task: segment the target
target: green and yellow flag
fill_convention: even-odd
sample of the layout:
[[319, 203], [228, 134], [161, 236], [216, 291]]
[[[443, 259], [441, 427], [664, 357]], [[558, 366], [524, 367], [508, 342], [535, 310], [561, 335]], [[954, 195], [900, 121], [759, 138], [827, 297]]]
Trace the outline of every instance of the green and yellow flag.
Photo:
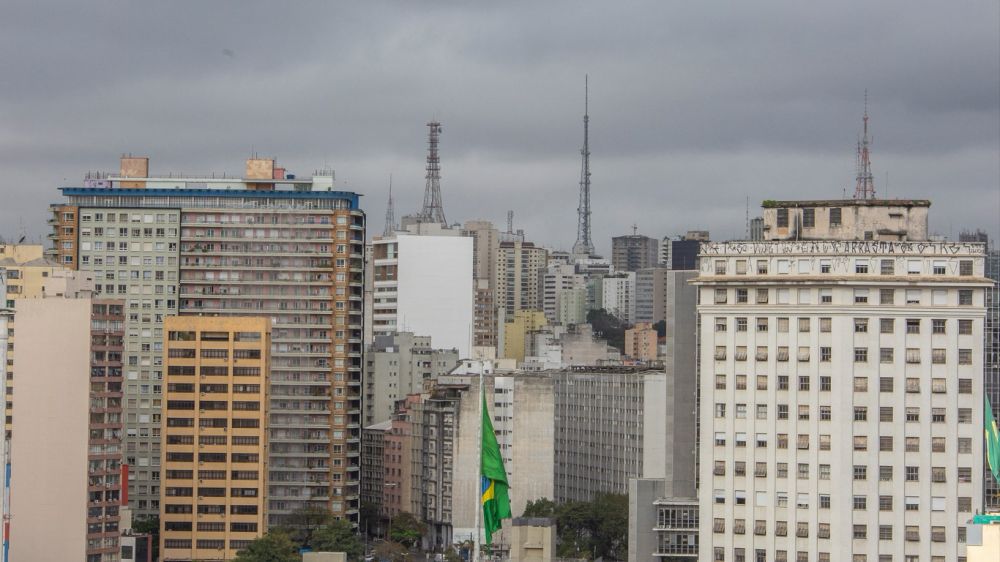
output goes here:
[[1000, 484], [1000, 431], [992, 410], [988, 397], [984, 396], [985, 405], [984, 418], [984, 435], [986, 442], [986, 453], [988, 464], [996, 481]]
[[481, 497], [484, 520], [485, 537], [487, 545], [491, 544], [492, 534], [501, 528], [501, 520], [512, 517], [508, 492], [509, 486], [499, 446], [494, 431], [484, 393], [482, 397], [482, 406], [483, 416], [481, 429], [482, 433], [481, 458]]

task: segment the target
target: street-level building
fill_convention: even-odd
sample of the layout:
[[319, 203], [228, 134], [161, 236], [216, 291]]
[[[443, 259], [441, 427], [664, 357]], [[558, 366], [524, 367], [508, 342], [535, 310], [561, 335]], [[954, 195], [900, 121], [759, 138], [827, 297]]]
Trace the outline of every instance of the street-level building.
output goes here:
[[[846, 239], [703, 244], [699, 274], [700, 424], [699, 496], [701, 557], [716, 560], [878, 560], [882, 557], [956, 560], [965, 555], [966, 522], [982, 508], [982, 415], [984, 290], [989, 284], [985, 276], [982, 244], [896, 240], [923, 232], [920, 221], [905, 221], [885, 229], [864, 221], [848, 225], [845, 210], [841, 217]], [[789, 228], [779, 216], [764, 228], [772, 238]], [[854, 225], [865, 239], [868, 229], [891, 240], [856, 240]], [[844, 208], [867, 213], [857, 202], [844, 202]], [[893, 209], [879, 203], [872, 214]]]
[[[268, 379], [271, 345], [271, 320], [265, 317], [220, 317], [172, 316], [165, 319], [165, 406], [162, 425], [163, 445], [161, 489], [160, 556], [165, 561], [229, 560], [267, 530]], [[301, 469], [322, 468], [329, 459], [313, 457]]]

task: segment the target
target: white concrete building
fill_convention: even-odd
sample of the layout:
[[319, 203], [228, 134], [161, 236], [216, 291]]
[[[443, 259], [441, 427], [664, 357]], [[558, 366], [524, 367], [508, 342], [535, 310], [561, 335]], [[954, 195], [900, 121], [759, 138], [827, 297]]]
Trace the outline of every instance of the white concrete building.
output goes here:
[[431, 336], [436, 346], [443, 348], [457, 348], [461, 357], [469, 357], [471, 349], [471, 331], [474, 325], [473, 310], [474, 295], [473, 276], [473, 238], [445, 233], [440, 235], [413, 235], [400, 233], [388, 238], [375, 239], [372, 244], [373, 274], [372, 320], [374, 336], [389, 335], [397, 331], [406, 331]]
[[982, 507], [982, 421], [984, 278], [984, 250], [982, 244], [885, 241], [786, 241], [705, 244], [698, 278], [700, 326], [700, 547], [703, 560], [833, 561], [960, 560], [965, 554], [965, 524]]
[[635, 291], [636, 287], [636, 272], [629, 271], [604, 276], [601, 283], [603, 308], [610, 314], [628, 323], [634, 322], [636, 311]]

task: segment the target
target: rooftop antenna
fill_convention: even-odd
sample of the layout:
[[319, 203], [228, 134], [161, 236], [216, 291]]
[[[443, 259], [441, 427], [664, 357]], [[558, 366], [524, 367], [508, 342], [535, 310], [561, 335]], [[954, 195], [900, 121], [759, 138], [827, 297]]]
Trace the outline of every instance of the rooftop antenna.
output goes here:
[[636, 223], [633, 223], [632, 227], [633, 231], [633, 236], [636, 236], [637, 234], [637, 230], [638, 228]]
[[436, 222], [447, 228], [448, 224], [445, 217], [440, 187], [440, 159], [438, 149], [440, 134], [442, 130], [441, 124], [437, 121], [432, 121], [426, 124], [429, 128], [428, 151], [425, 177], [426, 181], [424, 199], [421, 217], [425, 222]]
[[585, 111], [583, 119], [584, 127], [584, 141], [581, 151], [581, 171], [578, 213], [578, 228], [577, 239], [573, 247], [573, 254], [592, 256], [595, 252], [591, 237], [591, 218], [590, 195], [591, 184], [589, 162], [590, 153], [589, 148], [589, 75], [585, 75]]
[[392, 175], [390, 172], [389, 179], [389, 193], [385, 219], [385, 224], [383, 234], [384, 237], [390, 237], [396, 229], [396, 224], [394, 214], [394, 201], [392, 195]]
[[507, 234], [513, 234], [513, 224], [514, 210], [507, 210]]
[[866, 88], [865, 93], [865, 106], [863, 118], [863, 138], [858, 142], [857, 157], [857, 168], [856, 187], [854, 199], [860, 200], [875, 199], [875, 192], [871, 167], [869, 146], [871, 142], [868, 132], [868, 123], [869, 119], [868, 110], [868, 96]]

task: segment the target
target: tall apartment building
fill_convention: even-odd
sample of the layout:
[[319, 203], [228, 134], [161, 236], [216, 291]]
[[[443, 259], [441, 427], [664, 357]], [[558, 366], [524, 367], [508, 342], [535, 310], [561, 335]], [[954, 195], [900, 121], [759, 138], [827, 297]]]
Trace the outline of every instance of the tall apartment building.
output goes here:
[[700, 243], [709, 241], [710, 236], [708, 231], [688, 231], [685, 235], [674, 238], [666, 237], [662, 240], [660, 248], [660, 265], [669, 269], [680, 270], [692, 270], [697, 269]]
[[[11, 431], [10, 450], [10, 551], [11, 559], [40, 560], [84, 559], [94, 562], [119, 561], [119, 527], [122, 476], [121, 359], [123, 327], [122, 301], [92, 299], [92, 282], [84, 276], [68, 275], [62, 289], [44, 297], [16, 299], [14, 311], [18, 321], [18, 388], [19, 404]], [[53, 353], [53, 342], [58, 342], [58, 353]]]
[[435, 224], [421, 223], [412, 226], [415, 233], [434, 226], [430, 233], [410, 234], [398, 232], [393, 237], [376, 237], [372, 243], [372, 330], [373, 336], [386, 336], [398, 331], [407, 331], [431, 336], [436, 344], [445, 348], [456, 348], [463, 357], [469, 356], [471, 349], [471, 335], [474, 324], [473, 238], [460, 235], [461, 231], [438, 228]]
[[533, 243], [516, 239], [502, 241], [499, 245], [497, 253], [496, 278], [497, 307], [502, 309], [506, 318], [511, 318], [518, 310], [542, 310], [543, 302], [541, 293], [542, 289], [541, 283], [547, 263], [547, 249], [535, 246]]
[[[271, 344], [271, 320], [266, 317], [171, 316], [164, 321], [166, 405], [162, 427], [163, 443], [160, 543], [161, 561], [229, 560], [267, 530], [266, 521], [268, 424], [268, 379]], [[311, 458], [301, 468], [324, 468], [327, 458]], [[317, 448], [316, 453], [327, 453], [323, 448]]]
[[651, 361], [655, 361], [658, 357], [658, 335], [651, 323], [645, 322], [640, 322], [625, 331], [624, 354], [629, 359], [646, 362]]
[[[995, 419], [1000, 419], [1000, 249], [993, 248], [988, 251], [985, 261], [986, 277], [992, 281], [992, 285], [986, 289], [985, 296], [986, 316], [984, 324], [984, 390], [992, 406]], [[993, 477], [989, 467], [984, 464], [984, 506], [987, 510], [1000, 511], [1000, 485]]]
[[669, 269], [662, 267], [654, 267], [640, 270], [636, 272], [636, 282], [634, 299], [636, 308], [635, 315], [635, 322], [649, 322], [655, 324], [665, 318], [665, 302], [664, 297]]
[[474, 314], [473, 347], [497, 348], [498, 326], [496, 276], [497, 257], [500, 240], [500, 234], [490, 221], [467, 221], [463, 226], [463, 235], [473, 237], [473, 268], [475, 297]]
[[627, 323], [634, 323], [636, 312], [636, 301], [635, 297], [636, 285], [636, 272], [630, 272], [616, 273], [603, 276], [600, 280], [602, 297], [601, 306], [608, 313]]
[[[75, 276], [67, 269], [52, 261], [45, 259], [43, 246], [31, 244], [0, 244], [0, 267], [6, 270], [8, 288], [5, 294], [5, 305], [13, 310], [16, 300], [27, 298], [39, 298], [47, 294], [53, 296], [65, 291], [68, 279], [71, 287], [75, 282]], [[11, 334], [8, 342], [10, 349], [5, 363], [6, 381], [5, 430], [9, 434], [12, 422], [14, 398], [14, 373], [15, 353], [13, 348], [16, 337], [15, 318], [10, 317]]]
[[659, 258], [659, 241], [655, 238], [637, 234], [612, 237], [612, 265], [615, 271], [629, 271], [633, 272], [657, 265]]
[[[360, 452], [364, 214], [358, 207], [358, 194], [334, 190], [333, 171], [324, 169], [311, 178], [296, 178], [269, 159], [249, 159], [243, 177], [150, 176], [147, 158], [123, 157], [120, 174], [87, 178], [83, 187], [62, 188], [66, 203], [52, 206], [55, 247], [50, 256], [69, 267], [92, 272], [102, 295], [126, 300], [125, 385], [126, 461], [132, 468], [128, 495], [138, 517], [159, 514], [159, 432], [162, 407], [163, 320], [172, 315], [270, 316], [273, 324], [270, 420], [270, 517], [277, 519], [307, 504], [323, 504], [339, 516], [355, 517], [359, 506], [357, 465]], [[327, 473], [305, 468], [320, 448], [328, 455]]]
[[[704, 245], [699, 275], [700, 423], [699, 495], [702, 556], [717, 560], [813, 560], [958, 559], [964, 555], [965, 523], [981, 508], [982, 426], [982, 355], [985, 277], [981, 244], [894, 241], [926, 232], [926, 219], [906, 221], [922, 208], [901, 201], [899, 210], [885, 202], [838, 201], [795, 205], [777, 202], [765, 210], [765, 233], [793, 239], [779, 242], [738, 242]], [[817, 227], [782, 218], [782, 207], [806, 216], [812, 207]], [[828, 227], [818, 217], [835, 217], [833, 204], [844, 206], [840, 225]], [[893, 220], [886, 226], [863, 217], [883, 215]], [[798, 241], [807, 227], [815, 229], [811, 241]], [[881, 241], [863, 241], [870, 234]]]
[[581, 289], [586, 290], [586, 276], [577, 272], [576, 268], [573, 264], [559, 263], [553, 263], [547, 267], [541, 275], [541, 308], [550, 323], [560, 322], [560, 317], [564, 306], [569, 313], [579, 310], [579, 294], [575, 294], [568, 297], [564, 296], [566, 292]]
[[425, 391], [425, 385], [434, 381], [437, 377], [453, 370], [460, 360], [457, 349], [441, 349], [432, 347], [432, 337], [415, 335], [411, 332], [399, 332], [386, 336], [376, 336], [374, 344], [367, 349], [365, 359], [364, 425], [368, 426], [391, 419], [396, 401], [404, 398], [409, 394], [418, 394]]

